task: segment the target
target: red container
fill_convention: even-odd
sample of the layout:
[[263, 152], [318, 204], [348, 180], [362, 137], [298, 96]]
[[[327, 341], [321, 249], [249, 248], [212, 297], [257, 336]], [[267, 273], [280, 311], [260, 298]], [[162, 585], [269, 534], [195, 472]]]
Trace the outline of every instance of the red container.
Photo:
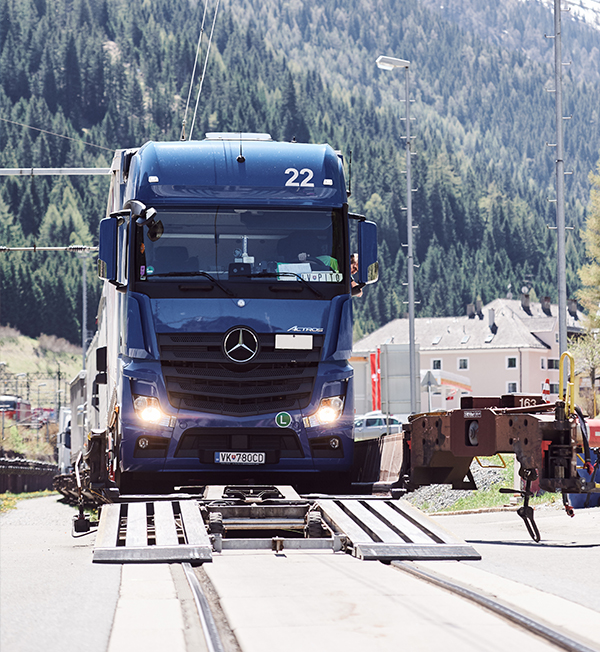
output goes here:
[[600, 419], [587, 419], [586, 422], [588, 426], [589, 440], [590, 447], [600, 447]]

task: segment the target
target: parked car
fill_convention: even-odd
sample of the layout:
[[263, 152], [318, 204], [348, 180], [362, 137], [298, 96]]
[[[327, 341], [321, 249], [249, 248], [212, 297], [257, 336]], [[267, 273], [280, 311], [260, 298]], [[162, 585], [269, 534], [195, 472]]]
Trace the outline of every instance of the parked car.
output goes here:
[[376, 438], [388, 433], [400, 433], [402, 428], [402, 423], [408, 419], [408, 415], [385, 415], [380, 411], [374, 411], [361, 416], [356, 416], [354, 424], [354, 440], [359, 441]]

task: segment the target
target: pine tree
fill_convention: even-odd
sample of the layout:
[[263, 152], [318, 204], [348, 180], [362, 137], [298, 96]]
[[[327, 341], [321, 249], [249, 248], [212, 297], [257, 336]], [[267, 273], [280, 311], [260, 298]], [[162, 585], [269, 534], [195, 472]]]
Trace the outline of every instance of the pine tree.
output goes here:
[[584, 239], [587, 256], [590, 262], [582, 267], [579, 274], [583, 285], [578, 294], [578, 299], [587, 311], [591, 327], [596, 328], [600, 327], [600, 317], [598, 308], [600, 304], [600, 159], [596, 167], [596, 173], [590, 173], [589, 178], [591, 183], [590, 200], [586, 222], [586, 229], [584, 235]]

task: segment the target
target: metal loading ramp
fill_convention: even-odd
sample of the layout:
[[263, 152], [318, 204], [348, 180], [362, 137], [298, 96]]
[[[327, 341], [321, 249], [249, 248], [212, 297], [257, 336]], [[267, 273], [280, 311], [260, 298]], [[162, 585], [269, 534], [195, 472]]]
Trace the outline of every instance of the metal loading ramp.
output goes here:
[[210, 561], [212, 557], [212, 545], [196, 502], [192, 500], [138, 502], [103, 505], [93, 555], [93, 562], [169, 562]]
[[357, 497], [350, 499], [319, 500], [317, 504], [326, 522], [341, 530], [348, 538], [350, 542], [349, 550], [354, 556], [364, 560], [392, 561], [397, 560], [478, 560], [482, 558], [474, 548], [437, 525], [428, 517], [405, 501], [399, 500]]
[[300, 496], [290, 487], [268, 487], [210, 486], [199, 496], [174, 499], [174, 495], [129, 497], [134, 501], [106, 505], [102, 507], [93, 558], [94, 562], [178, 562], [189, 561], [210, 562], [213, 554], [231, 550], [328, 550], [348, 553], [360, 559], [385, 561], [402, 560], [462, 559], [477, 560], [481, 557], [473, 548], [438, 526], [428, 517], [405, 501], [375, 496]]

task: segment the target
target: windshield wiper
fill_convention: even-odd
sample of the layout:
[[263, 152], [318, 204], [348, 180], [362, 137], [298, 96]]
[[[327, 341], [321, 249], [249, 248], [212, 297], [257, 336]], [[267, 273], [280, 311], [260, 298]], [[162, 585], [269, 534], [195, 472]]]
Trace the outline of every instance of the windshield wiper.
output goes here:
[[200, 271], [195, 271], [193, 272], [176, 272], [160, 273], [152, 274], [151, 277], [196, 277], [198, 276], [206, 278], [216, 285], [226, 294], [232, 297], [236, 295], [232, 292], [209, 273]]
[[280, 272], [264, 272], [249, 274], [245, 277], [254, 278], [277, 278], [281, 276], [289, 276], [293, 277], [298, 280], [308, 288], [314, 293], [322, 299], [324, 295], [310, 283], [303, 278], [298, 274], [294, 272], [288, 271], [282, 271]]

